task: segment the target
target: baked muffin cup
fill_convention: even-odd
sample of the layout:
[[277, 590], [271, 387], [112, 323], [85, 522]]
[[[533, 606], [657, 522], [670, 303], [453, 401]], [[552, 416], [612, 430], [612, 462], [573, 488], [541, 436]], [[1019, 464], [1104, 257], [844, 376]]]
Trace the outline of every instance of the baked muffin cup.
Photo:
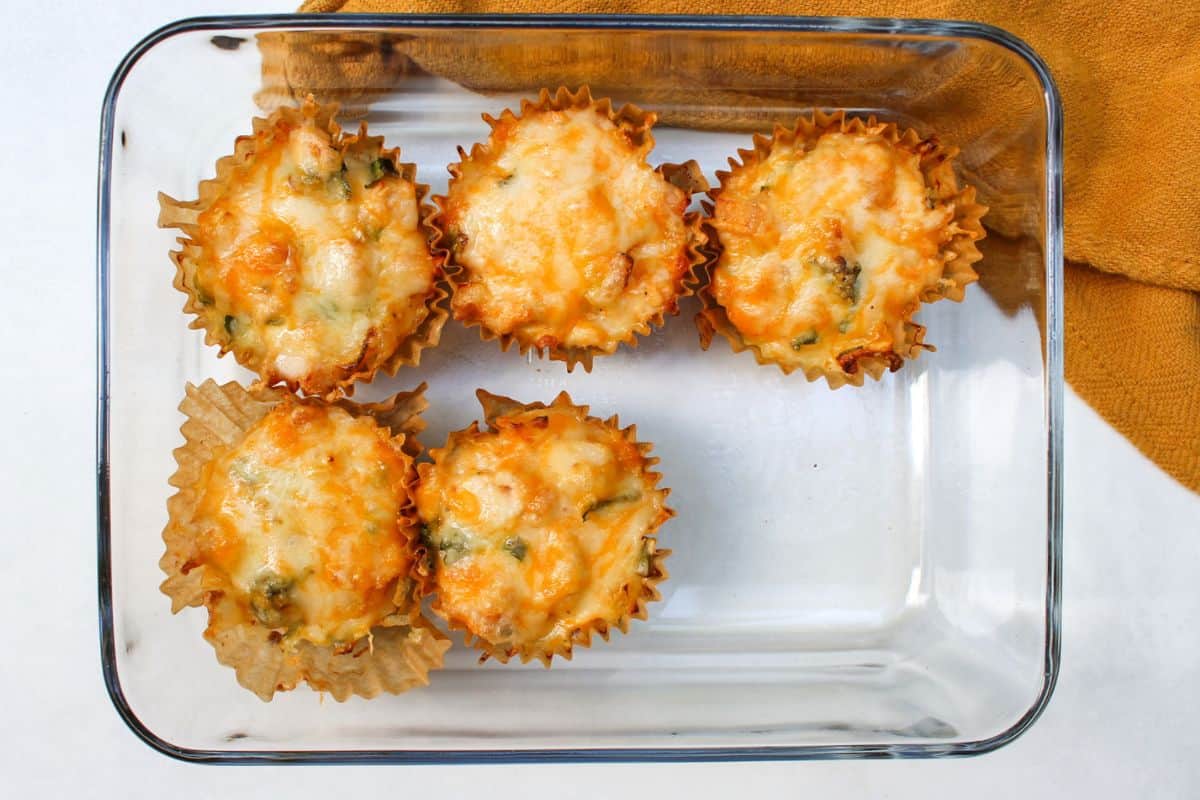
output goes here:
[[[246, 389], [234, 382], [219, 385], [210, 379], [198, 386], [188, 385], [180, 410], [188, 417], [181, 428], [186, 443], [174, 451], [177, 470], [168, 482], [178, 490], [168, 501], [169, 521], [162, 535], [166, 550], [159, 563], [166, 577], [160, 588], [171, 600], [173, 614], [187, 607], [207, 607], [210, 621], [204, 635], [214, 648], [219, 662], [234, 669], [239, 683], [265, 701], [304, 682], [342, 702], [352, 695], [370, 698], [384, 692], [397, 694], [428, 682], [429, 672], [440, 667], [450, 642], [420, 612], [423, 575], [419, 545], [413, 543], [414, 569], [398, 581], [395, 600], [398, 609], [348, 648], [315, 645], [302, 639], [290, 650], [280, 646], [277, 632], [265, 626], [247, 623], [236, 601], [222, 591], [226, 583], [210, 574], [205, 564], [191, 561], [200, 532], [191, 522], [200, 496], [196, 490], [204, 465], [224, 450], [239, 443], [244, 435], [287, 395], [281, 389]], [[404, 435], [402, 450], [413, 458], [422, 451], [416, 436], [425, 426], [419, 414], [427, 407], [423, 384], [412, 392], [400, 393], [381, 403], [356, 404], [343, 400], [335, 404], [356, 416], [369, 416], [396, 435]], [[410, 501], [399, 512], [417, 530], [415, 508]], [[408, 488], [415, 484], [415, 469]]]
[[[538, 647], [502, 647], [474, 634], [445, 610], [436, 591], [436, 554], [427, 548], [420, 562], [426, 574], [418, 584], [421, 590], [434, 592], [430, 609], [445, 621], [450, 629], [463, 631], [466, 644], [480, 651], [480, 664], [492, 658], [504, 664], [516, 656], [523, 664], [536, 659], [549, 669], [555, 656], [571, 661], [574, 649], [590, 647], [595, 635], [608, 642], [613, 629], [627, 634], [631, 621], [647, 619], [649, 603], [662, 599], [659, 585], [670, 577], [664, 562], [672, 550], [659, 548], [656, 536], [661, 525], [676, 514], [664, 505], [658, 520], [641, 538], [646, 560], [645, 575], [640, 575], [638, 590], [629, 595], [629, 604], [611, 619], [591, 619], [578, 625], [559, 641]], [[498, 418], [517, 413], [563, 406], [579, 410], [587, 420], [619, 431], [624, 439], [634, 445], [644, 460], [649, 487], [666, 499], [670, 492], [669, 488], [657, 488], [662, 476], [650, 469], [661, 460], [648, 455], [653, 447], [652, 443], [638, 441], [635, 424], [622, 429], [616, 415], [603, 420], [588, 415], [589, 407], [574, 404], [566, 391], [562, 392], [548, 405], [540, 402], [526, 403], [478, 389], [476, 393], [484, 413], [484, 419], [489, 429], [496, 430], [494, 423]], [[432, 449], [429, 453], [435, 464], [460, 441], [480, 431], [477, 421], [466, 428], [450, 434], [445, 448]], [[417, 466], [423, 479], [433, 466], [427, 462]]]
[[380, 157], [389, 160], [399, 176], [414, 186], [419, 212], [419, 225], [437, 269], [424, 302], [426, 313], [417, 327], [399, 342], [393, 352], [385, 354], [366, 347], [355, 363], [340, 366], [338, 379], [320, 390], [305, 392], [329, 400], [352, 396], [357, 382], [370, 383], [380, 370], [393, 377], [402, 366], [417, 366], [423, 349], [436, 346], [449, 313], [446, 307], [449, 294], [444, 284], [440, 257], [434, 247], [439, 235], [431, 222], [438, 209], [428, 201], [429, 187], [416, 181], [416, 164], [401, 162], [399, 148], [383, 149], [383, 136], [368, 136], [366, 122], [361, 123], [357, 134], [347, 134], [335, 120], [340, 110], [337, 104], [318, 105], [310, 94], [301, 107], [281, 107], [265, 118], [252, 119], [252, 135], [237, 138], [234, 153], [217, 160], [215, 177], [200, 182], [198, 199], [191, 201], [180, 201], [160, 192], [158, 227], [179, 229], [185, 235], [177, 239], [180, 249], [169, 252], [176, 269], [173, 286], [186, 295], [183, 311], [195, 316], [189, 323], [189, 328], [205, 330], [205, 344], [219, 347], [219, 357], [231, 352], [240, 365], [260, 375], [255, 387], [284, 385], [292, 392], [303, 391], [302, 381], [285, 378], [255, 363], [253, 355], [235, 346], [221, 330], [205, 324], [204, 305], [188, 281], [188, 263], [199, 259], [203, 249], [193, 238], [198, 232], [197, 220], [229, 187], [235, 168], [254, 161], [257, 136], [283, 121], [299, 127], [309, 120], [330, 135], [333, 146], [343, 154], [359, 149], [379, 148]]
[[[941, 252], [947, 255], [943, 275], [936, 285], [925, 289], [918, 300], [924, 304], [946, 298], [961, 302], [967, 285], [979, 279], [972, 265], [983, 258], [975, 243], [987, 235], [980, 220], [988, 209], [976, 201], [976, 189], [969, 185], [960, 188], [951, 163], [959, 149], [941, 144], [935, 137], [923, 138], [913, 129], [901, 129], [893, 123], [879, 123], [874, 115], [865, 119], [847, 116], [841, 109], [830, 113], [817, 110], [811, 118], [800, 118], [792, 129], [776, 125], [772, 135], [755, 134], [751, 149], [738, 149], [738, 159], [729, 158], [730, 169], [716, 172], [719, 185], [709, 190], [703, 204], [707, 220], [714, 214], [716, 201], [727, 181], [736, 171], [766, 160], [775, 145], [815, 144], [822, 135], [832, 132], [856, 134], [875, 133], [893, 144], [920, 156], [919, 167], [932, 203], [954, 204], [954, 216], [949, 225], [950, 238], [942, 244]], [[847, 384], [862, 386], [866, 375], [878, 381], [886, 372], [899, 370], [905, 359], [915, 359], [922, 350], [936, 350], [924, 342], [925, 327], [905, 317], [902, 327], [903, 335], [887, 353], [861, 348], [839, 356], [839, 372], [813, 366], [801, 369], [809, 382], [823, 377], [832, 390]], [[710, 226], [704, 284], [697, 293], [703, 307], [695, 319], [702, 349], [708, 350], [716, 333], [727, 339], [735, 352], [752, 351], [759, 365], [776, 365], [786, 374], [801, 368], [766, 357], [757, 345], [745, 341], [713, 294], [710, 279], [722, 252], [719, 236]]]
[[[629, 103], [615, 110], [610, 98], [593, 99], [589, 86], [585, 85], [573, 92], [563, 85], [553, 92], [546, 88], [541, 89], [536, 100], [522, 99], [519, 114], [507, 108], [497, 117], [486, 114], [482, 117], [489, 127], [489, 139], [501, 123], [507, 124], [541, 112], [592, 109], [611, 120], [624, 133], [631, 144], [645, 153], [654, 147], [651, 130], [658, 116]], [[522, 356], [535, 350], [538, 356], [565, 363], [569, 372], [581, 364], [585, 371], [591, 372], [594, 357], [613, 354], [622, 343], [636, 348], [638, 336], [646, 336], [665, 324], [666, 312], [660, 312], [632, 329], [626, 337], [610, 341], [606, 346], [570, 347], [555, 343], [548, 346], [525, 340], [515, 334], [492, 331], [482, 320], [455, 318], [469, 327], [479, 326], [482, 341], [497, 340], [505, 353], [515, 342]], [[678, 300], [693, 295], [700, 282], [697, 271], [707, 262], [709, 255], [706, 246], [708, 236], [700, 212], [686, 212], [683, 219], [689, 233], [687, 252], [689, 263], [669, 313], [678, 314]], [[433, 200], [440, 208], [430, 222], [436, 230], [435, 251], [443, 261], [452, 292], [464, 285], [468, 268], [458, 262], [455, 255], [456, 237], [448, 228], [445, 218], [447, 196], [434, 196]], [[664, 164], [654, 169], [662, 178], [691, 196], [709, 190], [709, 185], [695, 160], [680, 164]], [[458, 146], [460, 161], [448, 166], [451, 187], [462, 178], [462, 167], [467, 161], [483, 157], [489, 151], [488, 142], [477, 142], [469, 152]]]

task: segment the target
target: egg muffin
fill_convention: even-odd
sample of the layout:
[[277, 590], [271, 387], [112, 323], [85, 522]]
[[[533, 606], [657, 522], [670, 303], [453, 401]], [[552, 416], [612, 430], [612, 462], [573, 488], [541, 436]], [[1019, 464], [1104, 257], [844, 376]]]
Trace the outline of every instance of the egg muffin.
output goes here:
[[705, 260], [699, 248], [705, 240], [697, 215], [686, 212], [693, 193], [708, 188], [695, 162], [651, 168], [646, 159], [654, 145], [650, 131], [656, 115], [627, 105], [615, 112], [609, 99], [594, 100], [585, 86], [576, 92], [542, 90], [537, 102], [523, 101], [519, 115], [507, 109], [497, 118], [484, 116], [492, 131], [487, 141], [459, 154], [462, 161], [449, 167], [452, 176], [446, 196], [434, 198], [441, 210], [436, 221], [454, 290], [451, 305], [453, 317], [469, 325], [479, 325], [483, 339], [498, 338], [504, 350], [516, 342], [522, 354], [533, 349], [573, 368], [578, 362], [590, 371], [593, 356], [613, 353], [622, 342], [631, 345], [678, 309], [679, 298], [691, 293], [695, 267]]
[[978, 278], [972, 266], [981, 256], [974, 243], [985, 235], [979, 219], [987, 210], [975, 202], [975, 189], [959, 186], [951, 161], [957, 150], [890, 124], [848, 117], [841, 112], [801, 120], [793, 130], [777, 128], [772, 137], [755, 136], [753, 150], [738, 151], [742, 161], [730, 160], [731, 170], [717, 173], [721, 185], [710, 192], [709, 221], [719, 248], [709, 283], [700, 293], [704, 308], [697, 317], [703, 347], [708, 347], [715, 332], [727, 337], [735, 350], [751, 349], [760, 363], [775, 363], [785, 372], [801, 369], [810, 381], [823, 376], [832, 388], [899, 369], [904, 361], [934, 348], [924, 342], [925, 328], [912, 320], [921, 303], [946, 298], [962, 300], [966, 286]]
[[265, 701], [304, 682], [341, 700], [353, 694], [369, 698], [383, 691], [397, 693], [428, 682], [428, 671], [440, 666], [448, 642], [420, 613], [419, 529], [412, 500], [423, 388], [371, 405], [297, 398], [280, 390], [247, 391], [234, 382], [220, 386], [210, 380], [197, 387], [189, 384], [183, 404], [185, 445], [175, 452], [178, 468], [170, 483], [179, 490], [168, 502], [169, 522], [163, 534], [166, 551], [159, 564], [167, 576], [162, 585], [175, 613], [188, 606], [207, 608], [209, 622], [204, 636], [213, 646], [220, 662], [235, 669], [238, 681]]
[[657, 487], [661, 477], [650, 469], [658, 460], [648, 456], [650, 445], [637, 442], [635, 427], [620, 429], [616, 417], [601, 421], [562, 393], [549, 405], [524, 403], [478, 391], [488, 427], [480, 429], [477, 423], [450, 435], [445, 447], [431, 451], [432, 463], [421, 463], [417, 503], [435, 596], [432, 608], [488, 658], [540, 660], [548, 667], [556, 654], [571, 659], [573, 646], [589, 646], [594, 633], [607, 639], [612, 627], [625, 632], [631, 619], [646, 617], [646, 603], [660, 598], [656, 585], [667, 577], [662, 561], [669, 551], [656, 548], [656, 529], [674, 513], [664, 504], [669, 490]]
[[215, 178], [201, 183], [198, 200], [184, 203], [160, 194], [160, 226], [182, 229], [181, 249], [171, 254], [176, 266], [175, 286], [187, 295], [184, 311], [196, 315], [191, 327], [205, 329], [207, 341], [259, 374], [260, 386], [285, 385], [290, 390], [331, 399], [352, 392], [354, 381], [370, 381], [379, 369], [393, 374], [401, 364], [417, 364], [422, 348], [436, 344], [447, 312], [441, 308], [440, 263], [430, 250], [433, 233], [426, 220], [434, 209], [422, 203], [426, 188], [415, 182], [415, 166], [399, 162], [399, 150], [384, 148], [382, 138], [367, 136], [365, 123], [356, 135], [346, 134], [334, 120], [336, 106], [318, 106], [310, 100], [301, 109], [281, 108], [267, 118], [253, 120], [253, 135], [238, 138], [234, 154], [218, 161]]

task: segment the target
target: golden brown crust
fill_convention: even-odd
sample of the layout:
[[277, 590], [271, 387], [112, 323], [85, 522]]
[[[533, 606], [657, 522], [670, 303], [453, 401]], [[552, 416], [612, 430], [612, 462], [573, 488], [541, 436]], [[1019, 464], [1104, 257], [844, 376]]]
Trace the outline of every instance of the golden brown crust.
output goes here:
[[[435, 592], [431, 607], [453, 629], [464, 631], [467, 643], [482, 651], [481, 662], [491, 657], [505, 663], [515, 656], [525, 663], [536, 658], [548, 668], [556, 655], [571, 660], [574, 647], [588, 647], [596, 634], [607, 640], [613, 628], [626, 633], [631, 620], [647, 618], [649, 603], [662, 598], [657, 585], [669, 577], [664, 561], [671, 551], [658, 548], [656, 534], [660, 525], [675, 514], [662, 503], [670, 490], [657, 487], [662, 475], [651, 470], [659, 459], [649, 456], [652, 444], [637, 441], [635, 425], [621, 430], [617, 416], [604, 420], [588, 415], [588, 406], [576, 406], [564, 391], [549, 404], [521, 402], [481, 390], [477, 391], [487, 427], [482, 431], [477, 423], [450, 434], [445, 447], [430, 451], [433, 462], [418, 465], [424, 493], [418, 503], [424, 525], [436, 526], [444, 522], [441, 515], [449, 506], [442, 505], [446, 498], [437, 487], [436, 470], [447, 468], [449, 455], [458, 447], [470, 448], [474, 442], [496, 436], [506, 429], [540, 428], [554, 424], [531, 412], [551, 410], [567, 414], [583, 424], [603, 426], [613, 432], [639, 466], [635, 477], [646, 490], [643, 500], [653, 502], [654, 515], [639, 536], [639, 557], [632, 571], [619, 577], [624, 582], [603, 613], [595, 613], [591, 600], [605, 593], [595, 594], [593, 586], [577, 587], [580, 594], [567, 594], [573, 598], [567, 605], [553, 604], [555, 623], [551, 632], [524, 639], [519, 632], [507, 641], [495, 642], [473, 627], [457, 608], [450, 608], [436, 586], [446, 567], [443, 544], [427, 527], [428, 557], [423, 561], [431, 579], [422, 586]], [[564, 562], [553, 556], [543, 563], [546, 553], [536, 541], [529, 542], [531, 557], [538, 561], [539, 578], [525, 577], [521, 580], [542, 581], [540, 593], [547, 591], [545, 581], [560, 577]], [[600, 569], [601, 559], [609, 559], [612, 553], [606, 544], [591, 563], [591, 570]], [[494, 609], [495, 597], [482, 596], [475, 599], [484, 609]], [[506, 622], [520, 629], [519, 617], [506, 617]], [[599, 576], [587, 578], [589, 582], [602, 580]], [[584, 603], [593, 611], [582, 611]], [[564, 629], [564, 619], [572, 621]]]
[[[573, 93], [563, 86], [553, 93], [542, 88], [536, 101], [523, 99], [518, 115], [507, 109], [498, 117], [483, 115], [492, 132], [488, 142], [474, 144], [469, 153], [459, 147], [460, 161], [449, 166], [451, 177], [448, 195], [433, 197], [440, 209], [432, 224], [439, 229], [437, 251], [443, 258], [454, 293], [451, 303], [454, 317], [470, 326], [478, 326], [482, 340], [497, 339], [505, 352], [515, 343], [522, 355], [533, 350], [552, 359], [565, 362], [569, 372], [578, 363], [590, 372], [594, 356], [614, 353], [621, 343], [636, 348], [638, 335], [649, 335], [654, 327], [663, 326], [666, 313], [677, 314], [679, 299], [693, 294], [697, 268], [708, 259], [702, 248], [707, 239], [698, 213], [681, 212], [687, 239], [679, 255], [684, 267], [674, 282], [672, 298], [661, 307], [620, 334], [615, 334], [596, 344], [573, 346], [554, 335], [533, 335], [520, 330], [494, 330], [487, 313], [470, 302], [463, 301], [463, 290], [472, 280], [472, 268], [457, 255], [465, 236], [449, 222], [454, 213], [452, 197], [465, 179], [464, 170], [469, 163], [493, 160], [504, 146], [494, 141], [523, 122], [551, 112], [593, 111], [610, 121], [628, 142], [630, 156], [644, 166], [646, 156], [653, 146], [651, 130], [657, 116], [629, 104], [615, 110], [609, 98], [594, 99], [586, 85]], [[683, 192], [686, 198], [709, 187], [694, 160], [683, 165], [664, 164], [655, 170], [665, 181]]]
[[[173, 286], [187, 296], [183, 311], [194, 316], [188, 327], [205, 330], [205, 344], [219, 346], [221, 357], [231, 351], [238, 363], [259, 374], [258, 387], [278, 385], [328, 399], [352, 395], [356, 381], [370, 382], [380, 369], [391, 376], [402, 366], [419, 364], [422, 349], [436, 345], [448, 314], [445, 304], [449, 293], [441, 286], [441, 261], [432, 249], [438, 234], [430, 222], [437, 209], [426, 201], [428, 186], [415, 182], [416, 165], [401, 162], [399, 149], [384, 149], [382, 136], [368, 136], [364, 122], [356, 134], [346, 134], [336, 121], [337, 105], [318, 106], [310, 96], [301, 108], [282, 107], [267, 117], [252, 120], [253, 134], [237, 138], [234, 153], [217, 161], [215, 178], [200, 182], [198, 199], [184, 203], [161, 193], [158, 226], [178, 228], [186, 235], [177, 240], [181, 248], [169, 254], [177, 267]], [[205, 256], [205, 244], [202, 240], [202, 215], [226, 195], [238, 172], [253, 165], [258, 149], [287, 147], [287, 142], [273, 142], [273, 131], [307, 129], [322, 132], [343, 160], [350, 154], [378, 154], [378, 160], [389, 162], [394, 175], [413, 187], [417, 209], [417, 232], [424, 241], [430, 272], [427, 289], [419, 302], [422, 310], [415, 314], [416, 326], [406, 331], [390, 331], [383, 327], [372, 328], [364, 338], [356, 357], [343, 363], [317, 363], [299, 377], [283, 374], [275, 363], [265, 363], [262, 354], [234, 342], [227, 315], [223, 322], [210, 297], [203, 297], [195, 284], [198, 265]], [[248, 324], [261, 330], [261, 325], [252, 321]]]
[[917, 156], [931, 208], [945, 208], [954, 210], [939, 250], [944, 262], [943, 275], [933, 284], [924, 287], [897, 319], [899, 335], [884, 347], [855, 346], [838, 353], [833, 367], [791, 363], [766, 355], [760, 346], [745, 339], [715, 296], [711, 279], [698, 293], [704, 309], [695, 317], [702, 348], [707, 349], [716, 333], [728, 339], [734, 351], [751, 350], [760, 364], [775, 364], [786, 373], [801, 368], [809, 381], [824, 377], [832, 389], [847, 384], [861, 386], [866, 375], [878, 380], [886, 371], [897, 371], [905, 359], [915, 358], [922, 349], [935, 349], [924, 343], [925, 328], [910, 319], [922, 302], [933, 302], [944, 297], [960, 302], [966, 286], [979, 278], [972, 265], [982, 257], [974, 243], [985, 235], [980, 219], [987, 209], [976, 202], [974, 187], [959, 187], [951, 162], [958, 149], [940, 144], [935, 137], [923, 138], [912, 129], [902, 130], [892, 123], [879, 123], [873, 115], [865, 120], [837, 111], [829, 115], [818, 110], [811, 119], [802, 117], [791, 130], [777, 125], [772, 136], [754, 135], [752, 149], [738, 151], [739, 160], [730, 158], [730, 171], [718, 171], [719, 186], [709, 191], [705, 207], [709, 229], [709, 277], [722, 268], [724, 251], [712, 223], [721, 197], [733, 177], [766, 161], [776, 146], [810, 149], [827, 133], [868, 134], [882, 138], [894, 147]]
[[[204, 637], [214, 646], [219, 662], [234, 668], [240, 683], [265, 700], [304, 681], [319, 691], [329, 691], [339, 702], [354, 693], [369, 698], [383, 691], [397, 693], [428, 681], [428, 671], [438, 668], [449, 643], [422, 615], [419, 608], [420, 582], [426, 579], [419, 565], [416, 516], [411, 494], [416, 477], [410, 462], [405, 489], [409, 499], [398, 511], [399, 533], [406, 538], [412, 571], [396, 577], [392, 611], [380, 618], [367, 636], [342, 645], [296, 640], [283, 645], [284, 633], [247, 616], [244, 599], [225, 577], [209, 568], [203, 552], [204, 535], [196, 519], [207, 465], [242, 442], [245, 436], [279, 404], [296, 402], [279, 389], [247, 390], [235, 383], [220, 385], [209, 379], [198, 386], [189, 385], [180, 409], [187, 418], [181, 428], [186, 443], [174, 451], [178, 469], [168, 482], [178, 490], [168, 501], [169, 521], [162, 535], [166, 549], [159, 566], [167, 576], [160, 589], [171, 598], [173, 614], [189, 606], [208, 608], [209, 621]], [[335, 404], [355, 417], [368, 417], [387, 429], [396, 445], [411, 458], [422, 450], [416, 436], [425, 426], [419, 415], [426, 406], [423, 384], [412, 392], [400, 393], [381, 403], [358, 405], [343, 400]]]

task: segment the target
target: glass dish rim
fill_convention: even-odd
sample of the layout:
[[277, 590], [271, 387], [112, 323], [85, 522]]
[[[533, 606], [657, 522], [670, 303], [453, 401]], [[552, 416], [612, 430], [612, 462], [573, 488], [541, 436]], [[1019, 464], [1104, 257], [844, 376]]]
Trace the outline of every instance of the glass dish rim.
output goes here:
[[[1015, 740], [1039, 718], [1053, 694], [1059, 671], [1061, 642], [1063, 357], [1062, 348], [1062, 112], [1060, 96], [1047, 65], [1027, 43], [1004, 30], [984, 23], [944, 20], [849, 17], [677, 15], [581, 15], [259, 14], [194, 17], [172, 22], [146, 35], [126, 53], [110, 79], [101, 109], [97, 210], [97, 402], [96, 411], [97, 569], [100, 652], [104, 684], [116, 712], [135, 735], [154, 750], [185, 762], [216, 764], [406, 764], [759, 761], [876, 758], [932, 758], [968, 756], [990, 752]], [[402, 27], [485, 29], [519, 28], [548, 30], [573, 28], [702, 31], [747, 30], [950, 37], [982, 40], [1010, 50], [1028, 64], [1038, 78], [1046, 106], [1046, 293], [1047, 551], [1043, 686], [1029, 709], [1013, 725], [985, 739], [948, 743], [753, 746], [667, 748], [564, 748], [560, 749], [236, 751], [186, 748], [163, 739], [142, 723], [124, 697], [117, 671], [113, 623], [108, 443], [109, 368], [108, 299], [110, 201], [115, 107], [124, 80], [143, 55], [164, 40], [183, 33], [237, 29], [352, 29]]]

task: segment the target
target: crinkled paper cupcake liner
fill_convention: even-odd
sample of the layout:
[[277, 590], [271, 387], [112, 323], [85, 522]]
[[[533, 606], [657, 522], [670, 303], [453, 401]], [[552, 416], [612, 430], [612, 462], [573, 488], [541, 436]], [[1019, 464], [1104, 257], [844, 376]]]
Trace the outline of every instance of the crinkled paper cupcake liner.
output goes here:
[[[166, 549], [159, 566], [167, 576], [160, 589], [171, 598], [173, 614], [189, 606], [208, 608], [209, 621], [204, 637], [215, 647], [219, 662], [235, 669], [239, 683], [266, 701], [277, 691], [290, 690], [303, 681], [341, 701], [354, 694], [370, 698], [382, 692], [398, 693], [428, 682], [428, 672], [439, 667], [450, 642], [422, 617], [419, 605], [427, 576], [420, 563], [415, 506], [410, 502], [399, 511], [409, 535], [414, 558], [411, 574], [398, 577], [395, 600], [397, 609], [348, 649], [299, 642], [293, 650], [280, 646], [281, 633], [246, 618], [240, 604], [229, 595], [227, 581], [212, 572], [197, 558], [197, 542], [203, 534], [194, 521], [203, 468], [209, 461], [238, 444], [249, 430], [289, 395], [280, 389], [246, 389], [237, 383], [217, 384], [210, 379], [198, 386], [188, 385], [180, 410], [188, 417], [180, 429], [186, 442], [174, 452], [177, 470], [168, 482], [178, 490], [168, 501], [169, 521], [162, 535]], [[424, 383], [412, 392], [400, 393], [381, 403], [355, 404], [343, 399], [335, 404], [356, 416], [368, 416], [402, 440], [401, 449], [412, 459], [422, 451], [416, 435], [426, 426], [420, 416], [427, 406]], [[413, 469], [406, 487], [411, 497], [417, 475]]]
[[[713, 215], [717, 198], [733, 173], [766, 159], [776, 144], [814, 143], [823, 135], [830, 132], [878, 134], [894, 145], [920, 156], [920, 168], [932, 201], [944, 205], [953, 204], [955, 214], [949, 225], [950, 238], [940, 246], [946, 257], [943, 276], [933, 287], [926, 288], [918, 300], [926, 304], [945, 298], [961, 302], [966, 286], [979, 278], [971, 265], [983, 258], [975, 243], [986, 235], [980, 220], [988, 209], [977, 202], [974, 186], [959, 187], [952, 163], [958, 149], [940, 144], [935, 137], [922, 138], [916, 131], [877, 121], [873, 115], [865, 119], [847, 116], [843, 110], [827, 113], [817, 110], [811, 118], [800, 118], [792, 129], [777, 125], [772, 135], [755, 134], [752, 149], [738, 149], [738, 159], [729, 158], [730, 170], [716, 172], [720, 184], [709, 191], [704, 207], [709, 219]], [[925, 328], [910, 318], [920, 309], [917, 302], [902, 322], [902, 336], [887, 353], [864, 348], [850, 351], [838, 359], [840, 370], [833, 371], [819, 367], [783, 364], [765, 355], [757, 345], [745, 341], [713, 294], [710, 280], [697, 291], [703, 307], [695, 319], [703, 349], [708, 349], [715, 333], [727, 339], [735, 352], [750, 350], [759, 364], [777, 366], [787, 374], [801, 368], [809, 382], [824, 377], [832, 390], [847, 384], [862, 386], [866, 375], [878, 381], [886, 372], [898, 370], [905, 359], [915, 359], [923, 349], [934, 350], [934, 346], [924, 343]], [[718, 233], [709, 226], [707, 272], [718, 269], [721, 249]]]
[[[500, 333], [492, 330], [481, 320], [455, 318], [471, 327], [479, 327], [482, 341], [497, 340], [505, 353], [515, 342], [522, 356], [534, 350], [540, 356], [565, 363], [569, 372], [578, 364], [590, 372], [595, 356], [612, 355], [622, 343], [632, 348], [637, 346], [638, 337], [650, 335], [653, 329], [664, 325], [666, 313], [678, 314], [677, 301], [693, 294], [700, 281], [697, 272], [710, 258], [705, 248], [708, 238], [700, 213], [688, 212], [682, 217], [690, 235], [687, 247], [688, 268], [681, 277], [672, 306], [635, 326], [625, 337], [611, 341], [604, 346], [572, 347], [556, 345], [545, 347], [511, 332]], [[586, 84], [573, 93], [563, 86], [553, 93], [543, 87], [536, 100], [522, 100], [519, 114], [507, 108], [497, 117], [483, 116], [491, 131], [529, 116], [550, 111], [593, 110], [609, 119], [621, 130], [643, 159], [653, 147], [652, 128], [657, 118], [656, 114], [629, 104], [615, 110], [610, 98], [594, 99]], [[442, 258], [453, 291], [465, 284], [469, 268], [456, 260], [454, 236], [448, 231], [444, 219], [447, 197], [436, 195], [433, 199], [440, 209], [431, 222], [438, 232], [436, 251]], [[681, 164], [663, 164], [655, 170], [664, 180], [681, 189], [690, 197], [708, 189], [708, 184], [695, 160]], [[461, 178], [463, 164], [470, 160], [483, 157], [490, 152], [490, 141], [473, 144], [469, 153], [459, 146], [460, 161], [448, 166], [451, 187]]]
[[[280, 107], [267, 118], [253, 118], [251, 135], [238, 137], [233, 154], [217, 160], [215, 177], [201, 181], [197, 200], [182, 202], [160, 192], [158, 227], [179, 229], [185, 235], [177, 239], [180, 249], [169, 253], [176, 269], [173, 286], [186, 295], [183, 311], [194, 316], [188, 327], [205, 330], [205, 344], [219, 347], [219, 357], [232, 352], [238, 363], [260, 375], [256, 387], [284, 385], [290, 390], [331, 399], [352, 395], [356, 382], [371, 382], [379, 370], [393, 376], [402, 366], [419, 364], [422, 349], [438, 345], [442, 328], [449, 315], [446, 302], [449, 294], [442, 284], [441, 259], [434, 247], [439, 235], [431, 223], [438, 209], [428, 201], [429, 186], [416, 182], [416, 165], [400, 161], [399, 148], [384, 149], [382, 136], [368, 136], [365, 122], [356, 134], [347, 134], [336, 121], [338, 105], [318, 105], [310, 96], [300, 108]], [[303, 381], [286, 378], [248, 352], [233, 345], [223, 328], [206, 325], [204, 311], [193, 287], [195, 267], [204, 249], [195, 239], [198, 217], [228, 190], [236, 168], [254, 162], [259, 135], [273, 129], [281, 121], [298, 128], [310, 123], [330, 134], [332, 146], [344, 155], [357, 149], [372, 150], [379, 148], [380, 157], [390, 160], [401, 178], [413, 185], [419, 210], [419, 224], [437, 268], [423, 302], [426, 312], [415, 329], [398, 342], [392, 353], [381, 352], [371, 336], [355, 363], [340, 366], [333, 384], [305, 387]]]
[[339, 703], [354, 695], [370, 699], [382, 693], [399, 694], [412, 688], [429, 684], [429, 672], [440, 667], [451, 642], [414, 610], [412, 616], [388, 618], [346, 652], [301, 641], [292, 652], [279, 646], [277, 634], [262, 626], [245, 624], [241, 613], [233, 603], [220, 596], [209, 604], [210, 621], [204, 635], [213, 647], [219, 663], [234, 669], [238, 682], [265, 701], [271, 700], [275, 691], [290, 691], [303, 682], [318, 692], [329, 692]]
[[[669, 577], [664, 561], [672, 552], [668, 549], [658, 549], [656, 536], [659, 528], [676, 513], [665, 506], [653, 526], [643, 534], [642, 540], [647, 559], [646, 576], [638, 575], [625, 586], [628, 603], [614, 619], [595, 618], [581, 622], [565, 636], [542, 646], [538, 643], [515, 647], [503, 647], [475, 635], [461, 622], [448, 613], [434, 590], [431, 609], [447, 623], [450, 629], [463, 631], [466, 643], [482, 652], [480, 662], [493, 658], [505, 664], [515, 656], [524, 664], [536, 658], [549, 668], [555, 656], [571, 661], [575, 647], [590, 647], [593, 636], [598, 635], [607, 642], [614, 629], [627, 634], [632, 619], [645, 620], [648, 615], [648, 604], [662, 598], [658, 586]], [[524, 403], [479, 389], [477, 393], [489, 431], [498, 430], [494, 423], [498, 418], [527, 411], [559, 407], [567, 407], [578, 411], [585, 419], [619, 431], [624, 439], [635, 446], [644, 459], [645, 474], [653, 491], [658, 491], [664, 501], [671, 491], [667, 488], [658, 488], [662, 475], [650, 470], [660, 459], [649, 456], [653, 443], [638, 441], [635, 424], [622, 429], [616, 415], [604, 420], [588, 415], [589, 407], [574, 404], [566, 392], [562, 392], [548, 405], [540, 402]], [[445, 446], [428, 452], [434, 463], [422, 463], [418, 468], [422, 477], [461, 441], [478, 433], [480, 429], [476, 421], [467, 428], [451, 433]], [[422, 586], [436, 585], [437, 560], [435, 554], [428, 552], [422, 562], [434, 580], [422, 582]]]

